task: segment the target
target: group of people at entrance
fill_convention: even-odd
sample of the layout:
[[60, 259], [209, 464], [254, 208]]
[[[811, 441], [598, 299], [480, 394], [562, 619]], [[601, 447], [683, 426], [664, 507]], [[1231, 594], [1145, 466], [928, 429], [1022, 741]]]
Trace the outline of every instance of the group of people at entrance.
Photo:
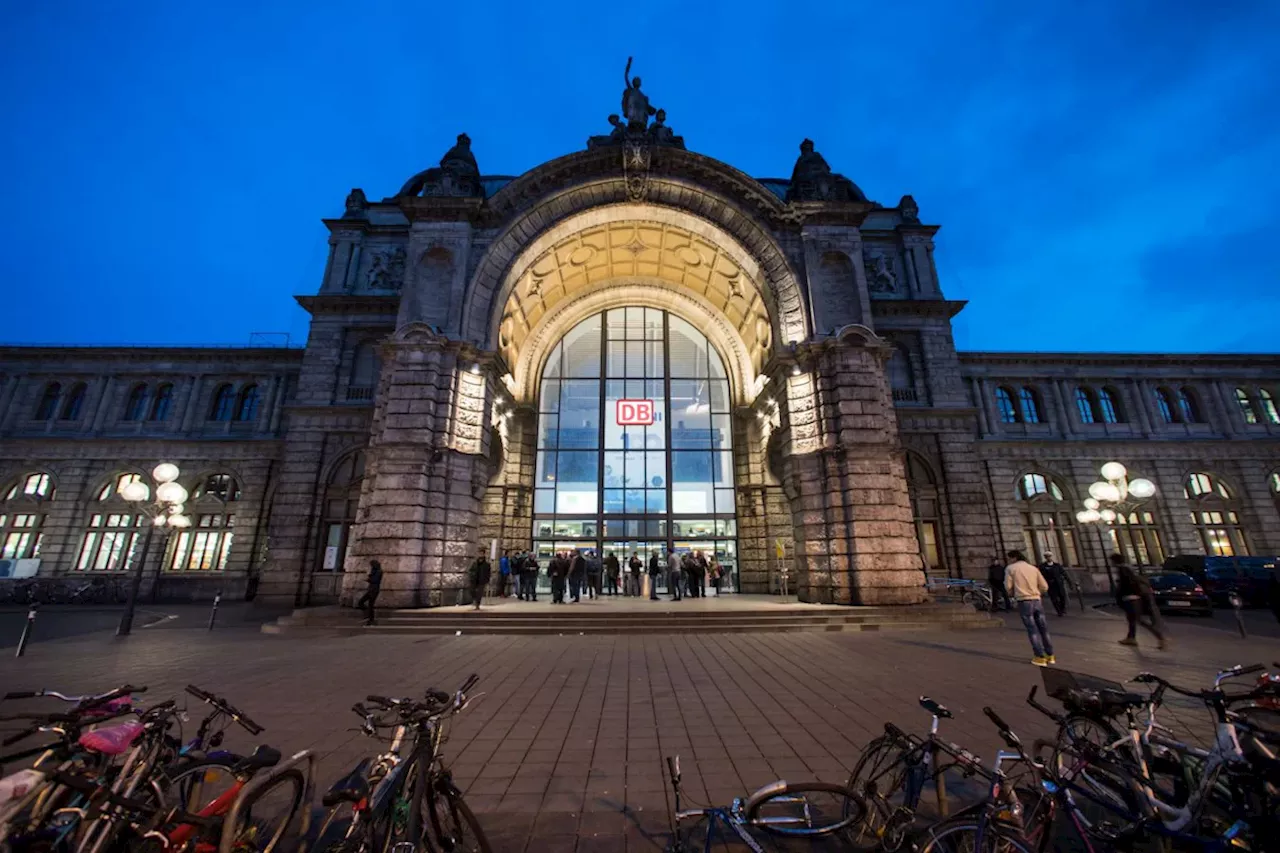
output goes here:
[[[641, 597], [647, 586], [649, 599], [657, 600], [659, 581], [665, 577], [668, 594], [674, 599], [705, 597], [709, 583], [718, 595], [726, 573], [713, 555], [709, 557], [698, 550], [671, 554], [665, 558], [656, 551], [650, 555], [647, 566], [636, 551], [626, 561], [625, 567], [613, 551], [608, 551], [602, 559], [596, 551], [588, 549], [555, 552], [546, 566], [553, 603], [577, 602], [585, 592], [589, 600], [603, 595]], [[520, 600], [536, 601], [541, 567], [535, 553], [504, 551], [498, 562], [498, 572], [493, 593], [506, 598], [514, 592]], [[471, 579], [474, 590], [477, 578], [474, 571]]]
[[[1041, 595], [1048, 593], [1059, 616], [1065, 616], [1066, 586], [1071, 582], [1063, 567], [1053, 561], [1051, 554], [1046, 554], [1046, 562], [1039, 567], [1029, 563], [1021, 551], [1008, 551], [1008, 565], [1001, 567], [998, 561], [989, 569], [993, 611], [1002, 597], [1007, 609], [1013, 597], [1033, 650], [1032, 664], [1043, 666], [1056, 663], [1053, 645], [1048, 631]], [[1127, 617], [1128, 630], [1126, 637], [1118, 641], [1123, 645], [1137, 646], [1136, 629], [1141, 626], [1156, 638], [1159, 648], [1166, 648], [1167, 637], [1150, 582], [1135, 568], [1127, 564], [1120, 553], [1112, 553], [1109, 558], [1115, 573], [1115, 599]]]

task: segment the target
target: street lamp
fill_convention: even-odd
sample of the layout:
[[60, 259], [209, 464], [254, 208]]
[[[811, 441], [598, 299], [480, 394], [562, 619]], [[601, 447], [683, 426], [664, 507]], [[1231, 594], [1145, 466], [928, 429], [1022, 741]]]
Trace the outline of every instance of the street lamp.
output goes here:
[[131, 633], [137, 597], [141, 586], [146, 559], [155, 529], [182, 529], [190, 526], [191, 520], [184, 512], [184, 505], [188, 495], [187, 490], [177, 482], [180, 472], [179, 467], [171, 463], [161, 463], [151, 472], [156, 484], [154, 501], [151, 496], [152, 489], [139, 479], [126, 485], [121, 491], [120, 496], [134, 507], [137, 513], [147, 516], [152, 522], [147, 528], [141, 553], [134, 569], [125, 610], [117, 631], [117, 636], [124, 636]]
[[[1103, 553], [1103, 560], [1111, 589], [1114, 593], [1115, 582], [1109, 557], [1101, 531], [1104, 526], [1110, 529], [1119, 517], [1126, 516], [1147, 499], [1153, 496], [1156, 490], [1152, 482], [1144, 478], [1128, 479], [1128, 472], [1124, 465], [1114, 460], [1101, 465], [1100, 472], [1102, 479], [1091, 484], [1088, 489], [1090, 497], [1083, 501], [1084, 508], [1075, 514], [1077, 521], [1083, 524], [1096, 524]], [[1112, 536], [1118, 547], [1118, 537]]]

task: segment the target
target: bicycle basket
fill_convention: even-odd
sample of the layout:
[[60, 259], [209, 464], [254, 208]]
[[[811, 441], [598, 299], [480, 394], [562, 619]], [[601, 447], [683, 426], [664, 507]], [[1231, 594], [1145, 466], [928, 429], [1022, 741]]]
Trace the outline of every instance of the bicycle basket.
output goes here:
[[1061, 702], [1068, 711], [1106, 717], [1119, 715], [1128, 708], [1144, 703], [1145, 697], [1128, 691], [1123, 684], [1089, 675], [1055, 668], [1042, 670], [1042, 676], [1047, 694]]

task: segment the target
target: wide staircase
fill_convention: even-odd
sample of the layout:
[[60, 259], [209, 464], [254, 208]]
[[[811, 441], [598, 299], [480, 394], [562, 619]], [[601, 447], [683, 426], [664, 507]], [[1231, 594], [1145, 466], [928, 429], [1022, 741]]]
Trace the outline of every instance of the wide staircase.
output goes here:
[[361, 613], [350, 608], [322, 607], [299, 609], [261, 628], [267, 634], [379, 635], [407, 634], [430, 635], [458, 634], [511, 635], [666, 634], [760, 632], [862, 632], [981, 629], [1002, 626], [1001, 620], [962, 604], [933, 603], [904, 607], [849, 607], [785, 602], [774, 596], [733, 595], [677, 602], [607, 597], [556, 606], [544, 601], [529, 603], [504, 598], [477, 611], [468, 606], [379, 611], [375, 626], [364, 626]]

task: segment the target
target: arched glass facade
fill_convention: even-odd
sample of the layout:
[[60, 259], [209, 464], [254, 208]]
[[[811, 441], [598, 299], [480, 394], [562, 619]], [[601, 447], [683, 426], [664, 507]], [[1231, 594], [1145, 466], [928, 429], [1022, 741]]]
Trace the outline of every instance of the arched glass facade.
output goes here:
[[540, 390], [533, 539], [541, 561], [554, 551], [576, 549], [615, 553], [623, 564], [635, 552], [647, 563], [650, 554], [699, 550], [718, 559], [726, 570], [737, 567], [736, 531], [729, 379], [720, 356], [700, 331], [687, 321], [659, 309], [630, 307], [609, 310], [580, 322], [553, 348], [543, 369]]

